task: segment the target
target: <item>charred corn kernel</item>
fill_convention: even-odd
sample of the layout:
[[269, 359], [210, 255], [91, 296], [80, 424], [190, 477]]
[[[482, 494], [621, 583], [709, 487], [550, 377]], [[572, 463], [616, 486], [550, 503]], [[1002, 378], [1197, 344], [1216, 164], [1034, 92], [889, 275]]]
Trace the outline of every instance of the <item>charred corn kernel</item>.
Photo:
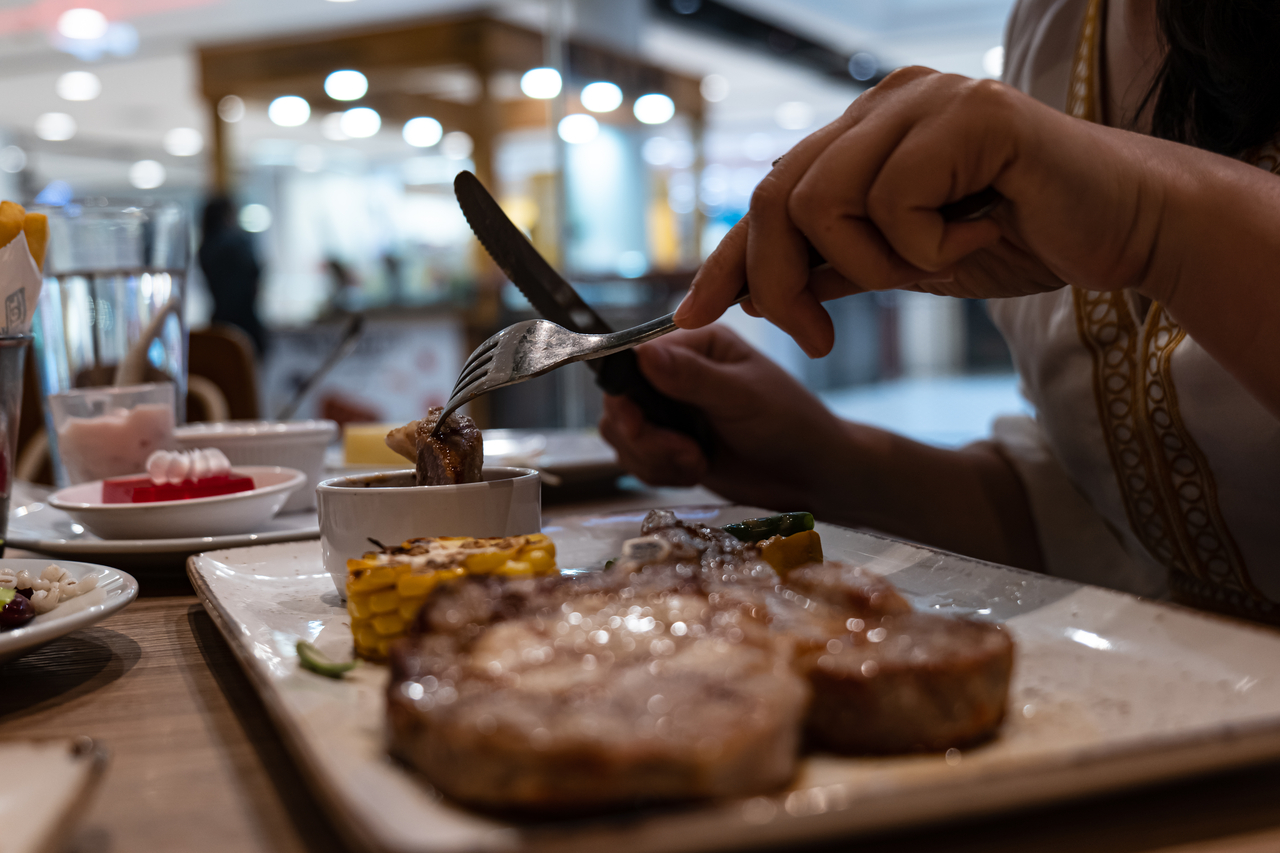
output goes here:
[[523, 559], [530, 564], [534, 572], [541, 574], [546, 573], [554, 569], [554, 552], [544, 548], [538, 548], [529, 550], [522, 554]]
[[400, 596], [396, 589], [392, 588], [374, 593], [369, 596], [369, 601], [370, 609], [373, 614], [382, 614], [391, 612], [397, 610], [400, 600]]
[[373, 617], [372, 624], [374, 630], [382, 637], [403, 635], [407, 622], [397, 613], [387, 613]]
[[418, 611], [425, 601], [426, 595], [402, 599], [398, 610], [399, 614], [407, 623], [416, 617]]
[[436, 586], [440, 579], [441, 571], [424, 574], [405, 574], [396, 579], [396, 592], [401, 596], [425, 596]]
[[376, 649], [379, 637], [371, 622], [361, 626], [354, 633], [355, 642], [357, 650], [362, 652], [368, 649]]
[[760, 544], [761, 557], [767, 562], [780, 574], [784, 576], [793, 569], [816, 562], [822, 562], [824, 558], [819, 533], [815, 530], [806, 530], [785, 537], [776, 536], [766, 540]]
[[371, 617], [374, 613], [370, 609], [369, 595], [350, 595], [348, 599], [348, 608], [349, 614], [353, 620], [363, 619]]
[[408, 540], [399, 546], [348, 560], [348, 607], [357, 656], [374, 661], [385, 661], [391, 641], [403, 635], [431, 594], [442, 584], [468, 574], [524, 577], [555, 574], [555, 545], [543, 534], [477, 540], [467, 537], [444, 537]]
[[469, 554], [463, 564], [468, 571], [479, 574], [491, 572], [499, 569], [507, 562], [515, 557], [520, 552], [520, 545], [508, 548]]
[[361, 575], [348, 578], [348, 594], [355, 593], [370, 592], [393, 586], [395, 582], [396, 576], [394, 569], [390, 567], [380, 567], [375, 569], [364, 571]]
[[494, 573], [502, 576], [514, 577], [533, 576], [533, 567], [528, 561], [509, 560], [497, 569]]

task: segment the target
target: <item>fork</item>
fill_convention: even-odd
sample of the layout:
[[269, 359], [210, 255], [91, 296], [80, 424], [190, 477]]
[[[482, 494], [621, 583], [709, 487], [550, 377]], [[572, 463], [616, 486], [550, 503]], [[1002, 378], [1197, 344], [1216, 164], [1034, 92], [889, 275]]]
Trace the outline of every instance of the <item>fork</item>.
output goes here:
[[[660, 337], [676, 329], [673, 312], [624, 331], [605, 334], [590, 334], [574, 332], [548, 320], [538, 319], [518, 322], [496, 333], [480, 345], [465, 362], [450, 397], [432, 431], [433, 436], [438, 435], [447, 417], [462, 405], [490, 392], [535, 378], [570, 363], [604, 357]], [[744, 287], [733, 304], [744, 301], [749, 295]]]
[[[486, 393], [535, 378], [566, 364], [603, 357], [639, 345], [677, 329], [671, 313], [627, 330], [606, 334], [589, 334], [573, 332], [549, 321], [540, 319], [518, 322], [495, 334], [479, 346], [465, 362], [449, 399], [431, 434], [437, 436], [446, 418], [462, 405]], [[969, 222], [988, 216], [1003, 200], [1003, 196], [991, 186], [983, 190], [942, 206], [938, 210], [946, 222]], [[828, 266], [826, 260], [810, 244], [809, 263], [812, 272]], [[748, 298], [749, 294], [745, 285], [732, 304], [737, 304]]]

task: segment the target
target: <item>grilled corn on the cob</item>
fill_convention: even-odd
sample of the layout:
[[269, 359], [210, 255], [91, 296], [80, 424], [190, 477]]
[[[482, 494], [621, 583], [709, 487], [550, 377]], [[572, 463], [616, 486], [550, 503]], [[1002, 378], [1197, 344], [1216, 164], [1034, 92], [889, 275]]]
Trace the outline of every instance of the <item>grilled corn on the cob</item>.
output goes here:
[[496, 574], [519, 577], [555, 574], [555, 544], [542, 533], [502, 538], [441, 537], [409, 540], [394, 548], [366, 553], [361, 558], [348, 560], [348, 608], [356, 652], [359, 657], [373, 661], [386, 661], [391, 643], [403, 635], [429, 594], [440, 582], [467, 574]]

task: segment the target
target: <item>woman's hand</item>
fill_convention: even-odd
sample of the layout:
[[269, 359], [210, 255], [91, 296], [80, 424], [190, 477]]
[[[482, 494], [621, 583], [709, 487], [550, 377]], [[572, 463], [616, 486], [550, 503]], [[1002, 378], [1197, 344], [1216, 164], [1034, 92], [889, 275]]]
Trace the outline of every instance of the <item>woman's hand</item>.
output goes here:
[[607, 395], [599, 431], [617, 449], [621, 465], [649, 484], [687, 486], [701, 483], [734, 501], [757, 506], [814, 509], [823, 487], [822, 479], [845, 449], [844, 425], [821, 402], [773, 362], [722, 325], [672, 334], [636, 348], [641, 369], [658, 390], [678, 400], [698, 405], [708, 417], [716, 437], [716, 450], [709, 460], [690, 437], [649, 424], [629, 398]]
[[[1068, 282], [1097, 290], [1142, 286], [1160, 223], [1162, 186], [1150, 179], [1150, 148], [1182, 147], [1067, 117], [1002, 84], [911, 68], [898, 71], [854, 102], [841, 118], [811, 135], [785, 155], [754, 192], [750, 210], [705, 263], [675, 318], [685, 328], [699, 328], [721, 315], [745, 281], [753, 293], [748, 309], [786, 330], [813, 357], [830, 351], [834, 331], [821, 301], [866, 290], [909, 289], [967, 297], [1017, 296], [1057, 288]], [[992, 185], [1006, 198], [990, 217], [970, 222], [945, 222], [937, 208]], [[811, 274], [806, 260], [811, 243], [831, 265]]]
[[736, 503], [784, 511], [809, 510], [824, 521], [879, 529], [887, 533], [988, 560], [1031, 568], [1040, 566], [1039, 548], [1022, 485], [1009, 464], [992, 445], [980, 443], [958, 450], [930, 447], [879, 429], [841, 420], [777, 365], [721, 325], [672, 334], [637, 348], [641, 369], [657, 389], [674, 398], [700, 407], [710, 420], [718, 442], [709, 460], [689, 436], [653, 426], [626, 397], [606, 396], [600, 432], [616, 449], [622, 466], [649, 484], [687, 486], [701, 483]]

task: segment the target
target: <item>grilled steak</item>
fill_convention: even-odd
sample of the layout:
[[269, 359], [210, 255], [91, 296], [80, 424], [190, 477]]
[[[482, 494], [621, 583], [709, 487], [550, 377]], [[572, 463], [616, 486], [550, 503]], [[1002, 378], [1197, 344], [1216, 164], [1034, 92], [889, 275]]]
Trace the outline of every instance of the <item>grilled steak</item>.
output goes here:
[[388, 434], [386, 441], [390, 448], [416, 462], [416, 485], [448, 485], [477, 482], [482, 479], [483, 455], [483, 441], [481, 432], [470, 418], [455, 412], [448, 417], [438, 436], [433, 436], [432, 432], [444, 407], [429, 408], [427, 417], [394, 430]]
[[436, 589], [420, 612], [409, 639], [393, 648], [388, 703], [392, 747], [448, 796], [485, 808], [596, 809], [641, 801], [748, 795], [776, 789], [792, 777], [802, 732], [818, 746], [842, 752], [896, 752], [961, 746], [991, 735], [1003, 717], [1013, 645], [998, 626], [914, 612], [889, 582], [856, 567], [825, 563], [792, 571], [784, 583], [754, 548], [719, 530], [678, 521], [672, 513], [658, 511], [646, 517], [640, 538], [629, 541], [614, 566], [602, 573], [578, 577], [513, 580], [473, 576]]
[[468, 579], [438, 591], [419, 614], [417, 640], [394, 648], [388, 707], [393, 750], [420, 769], [444, 794], [483, 808], [579, 811], [653, 800], [745, 795], [782, 786], [793, 776], [808, 691], [803, 680], [787, 667], [789, 655], [763, 621], [737, 606], [716, 604], [679, 566], [669, 564], [631, 574], [615, 571], [589, 581]]

